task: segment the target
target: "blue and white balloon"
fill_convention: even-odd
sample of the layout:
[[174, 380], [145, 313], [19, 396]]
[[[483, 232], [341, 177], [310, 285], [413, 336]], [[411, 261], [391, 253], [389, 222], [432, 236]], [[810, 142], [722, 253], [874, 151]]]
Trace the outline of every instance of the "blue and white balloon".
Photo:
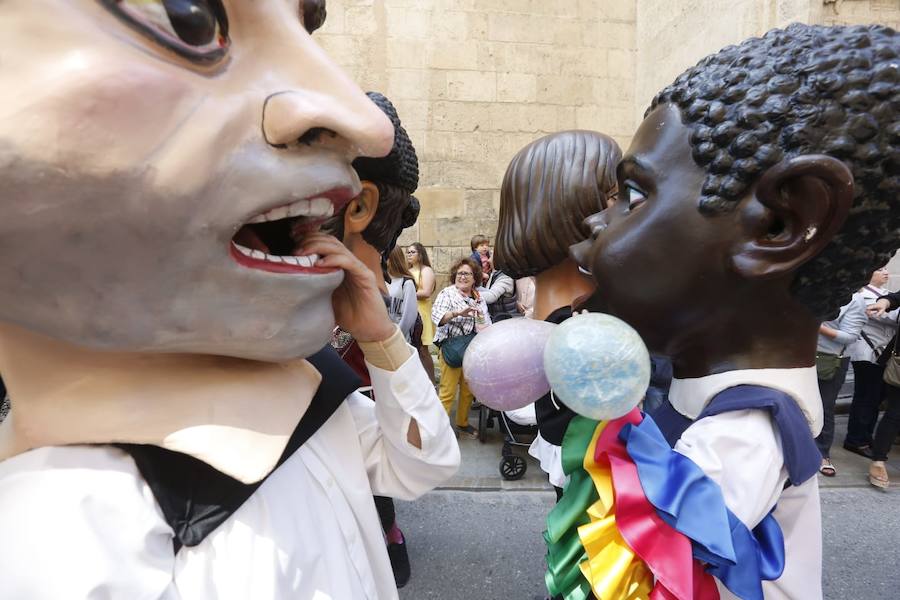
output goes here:
[[544, 367], [547, 378], [556, 396], [577, 414], [596, 420], [610, 420], [623, 416], [633, 409], [643, 398], [649, 385], [651, 367], [649, 353], [639, 334], [623, 321], [612, 316], [599, 313], [588, 313], [574, 316], [561, 324], [551, 334], [544, 351]]

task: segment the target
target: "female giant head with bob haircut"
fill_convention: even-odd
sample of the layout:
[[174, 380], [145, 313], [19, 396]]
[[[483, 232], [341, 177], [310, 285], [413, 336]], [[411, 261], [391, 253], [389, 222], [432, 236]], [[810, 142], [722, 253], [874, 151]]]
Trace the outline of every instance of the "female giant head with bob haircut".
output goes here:
[[598, 132], [576, 130], [555, 133], [541, 138], [527, 145], [515, 155], [506, 171], [501, 190], [499, 223], [496, 236], [494, 261], [497, 268], [514, 278], [535, 275], [566, 260], [570, 246], [588, 238], [591, 230], [583, 223], [585, 218], [604, 209], [616, 186], [615, 168], [622, 155], [620, 148], [612, 138]]

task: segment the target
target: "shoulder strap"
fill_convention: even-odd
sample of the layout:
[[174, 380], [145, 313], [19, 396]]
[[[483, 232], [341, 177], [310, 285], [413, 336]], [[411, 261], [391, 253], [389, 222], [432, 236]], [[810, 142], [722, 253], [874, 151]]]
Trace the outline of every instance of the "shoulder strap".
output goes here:
[[[195, 457], [152, 445], [136, 444], [113, 444], [132, 456], [142, 476], [147, 482], [166, 520], [175, 533], [173, 543], [176, 554], [182, 545], [195, 546], [225, 521], [251, 496], [267, 477], [253, 484], [245, 484], [221, 472]], [[327, 347], [307, 359], [322, 375], [322, 381], [306, 412], [300, 420], [275, 468], [279, 467], [327, 421], [349, 394], [359, 387], [359, 379], [331, 347]]]
[[861, 330], [860, 335], [866, 343], [873, 351], [877, 353], [878, 352], [875, 346], [871, 340], [865, 332]]

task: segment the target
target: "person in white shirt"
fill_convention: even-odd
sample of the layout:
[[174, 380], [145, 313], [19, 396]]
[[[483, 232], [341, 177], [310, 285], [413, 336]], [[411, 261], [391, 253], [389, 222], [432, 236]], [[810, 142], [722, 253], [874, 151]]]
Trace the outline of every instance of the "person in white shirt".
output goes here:
[[[418, 359], [390, 320], [373, 274], [337, 240], [318, 232], [319, 225], [361, 191], [350, 163], [356, 155], [384, 156], [393, 146], [393, 129], [383, 113], [330, 61], [308, 35], [325, 18], [321, 1], [290, 6], [283, 1], [73, 2], [66, 0], [14, 0], [0, 5], [1, 48], [11, 67], [0, 71], [3, 88], [18, 91], [0, 98], [0, 207], [0, 274], [0, 368], [14, 406], [0, 428], [0, 595], [11, 598], [153, 598], [178, 599], [397, 598], [397, 593], [372, 494], [412, 500], [453, 475], [459, 463], [458, 447], [441, 405]], [[336, 321], [361, 343], [379, 403], [353, 392], [357, 382], [326, 344]]]
[[[769, 571], [751, 563], [758, 599], [822, 598], [821, 526], [817, 474], [820, 459], [812, 439], [822, 429], [822, 408], [813, 364], [819, 323], [832, 319], [855, 290], [868, 279], [871, 260], [885, 261], [900, 244], [900, 182], [890, 177], [891, 159], [898, 151], [898, 137], [887, 131], [896, 125], [896, 106], [873, 112], [860, 106], [862, 96], [877, 104], [875, 96], [849, 81], [878, 81], [878, 73], [895, 68], [895, 55], [875, 49], [897, 46], [896, 32], [886, 27], [826, 27], [795, 24], [720, 50], [686, 71], [655, 97], [617, 169], [619, 197], [614, 206], [590, 219], [594, 243], [576, 250], [578, 261], [601, 285], [586, 308], [610, 312], [634, 326], [652, 351], [671, 356], [674, 371], [668, 415], [684, 424], [670, 439], [676, 453], [687, 458], [718, 486], [726, 506], [748, 531], [772, 517], [780, 530], [774, 547], [783, 552], [779, 570]], [[708, 412], [720, 398], [750, 391], [778, 399], [768, 404]], [[736, 598], [723, 571], [716, 581], [721, 598]], [[836, 84], [828, 93], [817, 85], [826, 78]], [[854, 126], [864, 121], [871, 124], [864, 136]], [[839, 109], [842, 118], [818, 118]], [[848, 146], [839, 148], [831, 143], [838, 138]], [[834, 100], [853, 94], [854, 102]], [[884, 148], [863, 156], [862, 149]]]

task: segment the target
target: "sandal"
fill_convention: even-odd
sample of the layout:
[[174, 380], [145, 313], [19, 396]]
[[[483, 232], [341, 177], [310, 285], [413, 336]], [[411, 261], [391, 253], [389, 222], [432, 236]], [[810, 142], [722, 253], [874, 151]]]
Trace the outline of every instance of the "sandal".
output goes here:
[[887, 490], [890, 484], [884, 461], [873, 461], [869, 469], [869, 483], [873, 486], [883, 490]]
[[819, 471], [823, 476], [830, 477], [834, 477], [836, 474], [836, 470], [833, 464], [829, 458], [823, 458]]

